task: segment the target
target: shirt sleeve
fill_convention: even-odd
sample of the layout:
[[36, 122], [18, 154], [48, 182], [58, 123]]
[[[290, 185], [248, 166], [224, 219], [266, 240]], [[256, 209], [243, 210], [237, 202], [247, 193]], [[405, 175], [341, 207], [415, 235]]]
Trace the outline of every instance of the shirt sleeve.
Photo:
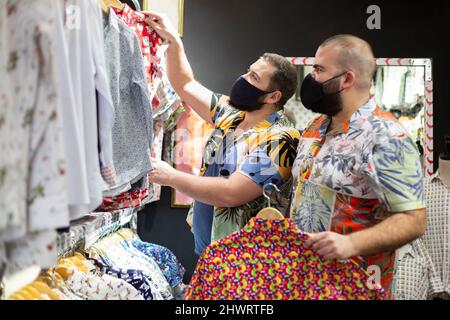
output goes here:
[[278, 186], [280, 186], [291, 177], [291, 170], [296, 157], [298, 144], [300, 135], [297, 129], [291, 129], [282, 131], [278, 134], [268, 134], [268, 139], [262, 143], [245, 158], [238, 171], [245, 175], [256, 183], [262, 186], [268, 183], [272, 183]]
[[211, 119], [214, 125], [216, 125], [217, 120], [224, 114], [227, 108], [228, 104], [228, 96], [226, 96], [222, 94], [217, 93], [213, 93], [211, 97], [210, 112]]
[[389, 212], [394, 213], [424, 208], [424, 183], [422, 167], [417, 149], [410, 137], [405, 134], [401, 134], [389, 138], [379, 143], [375, 144], [368, 162], [367, 169], [373, 188], [381, 202]]

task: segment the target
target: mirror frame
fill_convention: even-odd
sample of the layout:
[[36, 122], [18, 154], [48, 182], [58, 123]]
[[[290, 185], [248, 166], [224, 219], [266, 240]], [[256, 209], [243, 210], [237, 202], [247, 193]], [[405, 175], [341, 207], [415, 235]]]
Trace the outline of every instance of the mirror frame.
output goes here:
[[[425, 96], [424, 125], [424, 138], [423, 145], [424, 149], [423, 166], [426, 176], [432, 176], [434, 171], [433, 164], [434, 160], [433, 153], [434, 148], [433, 143], [433, 87], [432, 64], [432, 59], [402, 58], [376, 58], [376, 66], [421, 66], [425, 68], [425, 77], [424, 81], [425, 87], [424, 98]], [[287, 59], [294, 65], [306, 65], [310, 66], [314, 64], [314, 57], [288, 57]]]

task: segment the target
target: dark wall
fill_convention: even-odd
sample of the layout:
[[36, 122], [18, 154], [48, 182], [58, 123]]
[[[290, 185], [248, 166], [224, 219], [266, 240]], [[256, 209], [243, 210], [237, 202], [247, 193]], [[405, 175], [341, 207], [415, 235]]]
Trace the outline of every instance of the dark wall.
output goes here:
[[[443, 149], [443, 136], [450, 133], [450, 92], [447, 79], [450, 75], [448, 36], [449, 30], [450, 1], [431, 1], [415, 3], [410, 1], [367, 1], [363, 0], [347, 1], [323, 0], [319, 1], [285, 0], [185, 0], [184, 31], [184, 41], [186, 52], [197, 79], [212, 90], [228, 93], [233, 81], [241, 74], [264, 52], [275, 52], [287, 56], [313, 56], [319, 44], [329, 36], [341, 33], [350, 33], [365, 39], [372, 44], [376, 57], [433, 58], [434, 94], [434, 118], [435, 160]], [[140, 231], [144, 238], [151, 239], [155, 242], [168, 245], [186, 265], [189, 273], [194, 262], [192, 236], [184, 222], [186, 210], [171, 210], [167, 193], [161, 202], [151, 205], [140, 215]], [[374, 3], [381, 7], [381, 30], [368, 30], [366, 26], [367, 15], [366, 8]]]

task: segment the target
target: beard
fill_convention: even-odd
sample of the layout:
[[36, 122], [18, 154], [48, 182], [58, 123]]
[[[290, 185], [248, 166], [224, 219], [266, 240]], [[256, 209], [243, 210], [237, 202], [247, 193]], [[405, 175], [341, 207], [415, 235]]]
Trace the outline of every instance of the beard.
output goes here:
[[342, 98], [340, 93], [338, 81], [334, 83], [332, 82], [324, 88], [324, 95], [320, 101], [311, 106], [310, 110], [313, 112], [323, 114], [332, 117], [336, 115], [342, 111], [343, 107], [342, 102]]

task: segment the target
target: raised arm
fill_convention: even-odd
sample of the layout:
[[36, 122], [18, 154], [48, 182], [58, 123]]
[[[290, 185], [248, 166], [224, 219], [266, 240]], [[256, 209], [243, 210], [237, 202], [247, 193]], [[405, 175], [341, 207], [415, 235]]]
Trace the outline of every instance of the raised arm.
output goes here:
[[170, 44], [166, 53], [166, 62], [169, 81], [176, 92], [181, 98], [186, 103], [202, 118], [211, 124], [210, 108], [212, 91], [202, 85], [194, 79], [194, 75], [185, 53], [183, 44], [177, 32], [166, 15], [160, 14], [153, 12], [143, 12], [146, 16], [146, 22], [164, 39]]

